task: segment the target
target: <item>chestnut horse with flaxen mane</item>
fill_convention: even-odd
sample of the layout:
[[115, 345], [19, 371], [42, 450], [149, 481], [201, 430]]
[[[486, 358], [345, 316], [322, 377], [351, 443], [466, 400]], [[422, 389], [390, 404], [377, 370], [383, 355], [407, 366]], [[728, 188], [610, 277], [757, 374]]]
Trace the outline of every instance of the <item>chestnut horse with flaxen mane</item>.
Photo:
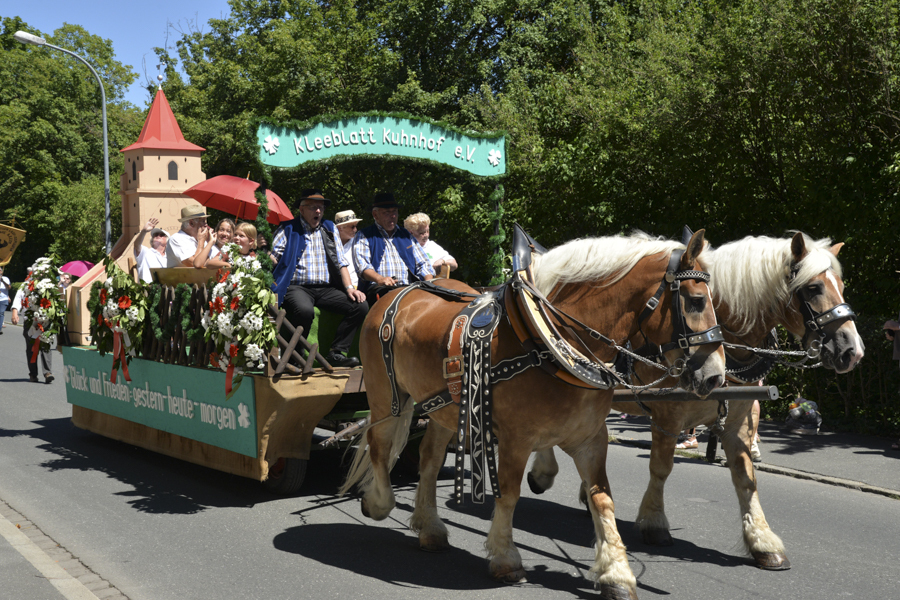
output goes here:
[[[664, 350], [660, 360], [677, 367], [681, 386], [703, 397], [724, 383], [725, 363], [720, 334], [704, 336], [708, 331], [718, 331], [705, 273], [693, 270], [704, 247], [702, 230], [684, 244], [641, 236], [597, 238], [572, 241], [534, 259], [534, 280], [550, 283], [552, 305], [546, 308], [590, 328], [592, 335], [574, 341], [571, 328], [563, 327], [565, 342], [593, 357], [593, 365], [615, 359], [615, 344], [652, 342]], [[487, 433], [488, 444], [498, 444], [496, 505], [486, 544], [492, 577], [512, 583], [526, 578], [521, 558], [512, 540], [512, 519], [526, 465], [531, 452], [558, 446], [572, 457], [590, 497], [589, 505], [597, 538], [595, 563], [591, 570], [604, 598], [636, 598], [636, 582], [615, 524], [614, 508], [605, 466], [608, 440], [605, 419], [611, 408], [612, 390], [573, 386], [535, 367], [504, 381], [495, 380], [490, 391], [493, 426]], [[415, 288], [394, 304], [399, 289], [381, 299], [370, 311], [361, 330], [360, 347], [372, 424], [366, 431], [368, 446], [360, 445], [341, 493], [360, 485], [363, 514], [377, 520], [385, 519], [396, 505], [389, 473], [405, 444], [414, 406], [447, 391], [447, 350], [451, 340], [451, 325], [465, 304]], [[436, 511], [436, 481], [448, 445], [455, 433], [467, 436], [456, 404], [452, 403], [433, 412], [420, 449], [420, 480], [410, 527], [418, 533], [421, 548], [435, 551], [449, 548], [447, 529]], [[491, 340], [492, 364], [523, 354], [523, 347], [509, 320], [501, 317]], [[696, 344], [671, 343], [684, 330], [706, 340]], [[438, 284], [476, 296], [477, 292], [462, 283], [448, 280]], [[395, 313], [391, 328], [385, 329], [386, 313]]]
[[[699, 262], [711, 272], [711, 287], [717, 315], [724, 333], [731, 385], [756, 385], [776, 364], [770, 356], [759, 356], [751, 349], [763, 347], [771, 329], [779, 324], [803, 342], [803, 346], [820, 354], [822, 365], [839, 373], [850, 372], [864, 355], [864, 345], [854, 324], [855, 315], [844, 299], [841, 266], [836, 257], [843, 244], [832, 244], [830, 239], [814, 240], [799, 232], [790, 238], [748, 237], [704, 252]], [[625, 413], [652, 417], [652, 442], [649, 468], [651, 477], [635, 521], [646, 544], [673, 545], [664, 506], [664, 485], [673, 468], [676, 436], [680, 431], [700, 425], [712, 426], [719, 414], [717, 402], [688, 402], [658, 401], [650, 403], [616, 402], [613, 409]], [[782, 570], [790, 567], [783, 541], [771, 529], [762, 510], [750, 450], [754, 426], [753, 401], [730, 400], [721, 438], [739, 503], [743, 544], [759, 569]], [[536, 494], [549, 489], [558, 470], [552, 448], [538, 452], [527, 480]]]

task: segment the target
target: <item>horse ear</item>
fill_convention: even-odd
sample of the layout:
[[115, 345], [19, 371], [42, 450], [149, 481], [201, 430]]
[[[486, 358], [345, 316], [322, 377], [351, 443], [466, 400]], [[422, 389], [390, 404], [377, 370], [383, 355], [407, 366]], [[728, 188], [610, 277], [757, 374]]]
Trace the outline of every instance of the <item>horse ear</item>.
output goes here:
[[829, 249], [836, 258], [838, 254], [841, 249], [844, 245], [844, 244], [845, 243], [842, 242], [835, 244]]
[[705, 234], [705, 229], [701, 229], [692, 234], [686, 245], [686, 249], [681, 259], [682, 268], [689, 269], [693, 267], [697, 258], [705, 247], [705, 242], [704, 238]]
[[791, 250], [794, 262], [798, 262], [804, 258], [808, 253], [805, 244], [804, 236], [802, 232], [797, 232], [792, 239], [791, 244]]

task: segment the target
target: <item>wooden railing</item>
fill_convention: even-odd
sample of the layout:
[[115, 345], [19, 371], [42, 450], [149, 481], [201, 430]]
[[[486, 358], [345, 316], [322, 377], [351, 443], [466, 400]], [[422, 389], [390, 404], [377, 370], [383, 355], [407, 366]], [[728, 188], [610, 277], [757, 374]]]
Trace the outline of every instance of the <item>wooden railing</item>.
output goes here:
[[[193, 284], [186, 310], [190, 316], [187, 331], [184, 326], [182, 314], [172, 315], [172, 308], [176, 293], [176, 287], [163, 285], [158, 310], [160, 330], [166, 331], [172, 319], [177, 319], [172, 335], [164, 340], [154, 334], [149, 314], [141, 354], [143, 358], [164, 363], [204, 368], [210, 365], [210, 355], [216, 350], [213, 340], [206, 341], [201, 338], [188, 339], [188, 331], [202, 328], [201, 319], [209, 304], [208, 290], [204, 284]], [[306, 375], [313, 372], [316, 360], [325, 372], [333, 373], [333, 368], [318, 351], [318, 344], [310, 344], [302, 335], [302, 328], [295, 328], [285, 317], [285, 311], [271, 304], [267, 314], [277, 330], [277, 345], [270, 349], [267, 370], [267, 375], [277, 379], [286, 373], [290, 375]], [[282, 336], [282, 331], [289, 335], [289, 340]], [[298, 346], [306, 353], [305, 357], [298, 350]]]

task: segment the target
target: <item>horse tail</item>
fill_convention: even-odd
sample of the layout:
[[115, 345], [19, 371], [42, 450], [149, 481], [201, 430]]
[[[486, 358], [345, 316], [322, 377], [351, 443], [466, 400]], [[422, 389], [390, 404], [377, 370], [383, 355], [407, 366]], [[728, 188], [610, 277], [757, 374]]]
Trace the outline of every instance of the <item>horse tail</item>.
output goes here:
[[386, 417], [361, 429], [355, 437], [359, 439], [359, 443], [355, 452], [347, 475], [339, 490], [339, 496], [343, 496], [357, 485], [364, 492], [370, 488], [374, 479], [374, 470], [368, 444], [364, 444], [365, 436], [369, 430], [378, 425], [385, 424], [390, 427], [390, 446], [388, 472], [393, 468], [406, 445], [409, 435], [410, 427], [413, 416], [413, 401], [409, 395], [401, 403], [401, 410], [399, 415]]

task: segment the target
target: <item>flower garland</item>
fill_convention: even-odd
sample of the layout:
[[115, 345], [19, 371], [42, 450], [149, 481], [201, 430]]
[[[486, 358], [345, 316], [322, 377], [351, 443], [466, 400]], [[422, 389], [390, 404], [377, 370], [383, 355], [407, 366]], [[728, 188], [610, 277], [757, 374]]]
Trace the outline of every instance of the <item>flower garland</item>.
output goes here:
[[218, 276], [209, 282], [210, 295], [209, 308], [200, 323], [206, 332], [205, 339], [214, 339], [216, 350], [210, 357], [212, 365], [226, 372], [226, 399], [231, 397], [241, 383], [244, 370], [252, 368], [260, 369], [264, 368], [267, 353], [277, 339], [274, 325], [266, 315], [268, 306], [278, 301], [262, 276], [260, 261], [254, 258], [241, 256], [237, 244], [227, 244], [223, 250], [232, 265], [230, 272], [220, 271]]
[[28, 336], [35, 340], [30, 360], [31, 364], [36, 362], [39, 351], [48, 351], [56, 347], [57, 337], [66, 322], [67, 312], [64, 299], [56, 282], [57, 270], [54, 258], [40, 257], [32, 266], [31, 276], [24, 284], [25, 292], [22, 304]]
[[104, 261], [107, 279], [99, 288], [98, 301], [92, 313], [92, 334], [98, 350], [102, 355], [111, 350], [113, 355], [113, 369], [110, 376], [110, 381], [116, 384], [119, 367], [127, 381], [131, 381], [127, 365], [130, 357], [134, 357], [141, 346], [145, 325], [144, 321], [148, 311], [148, 301], [143, 282], [136, 282], [113, 261], [108, 258]]

